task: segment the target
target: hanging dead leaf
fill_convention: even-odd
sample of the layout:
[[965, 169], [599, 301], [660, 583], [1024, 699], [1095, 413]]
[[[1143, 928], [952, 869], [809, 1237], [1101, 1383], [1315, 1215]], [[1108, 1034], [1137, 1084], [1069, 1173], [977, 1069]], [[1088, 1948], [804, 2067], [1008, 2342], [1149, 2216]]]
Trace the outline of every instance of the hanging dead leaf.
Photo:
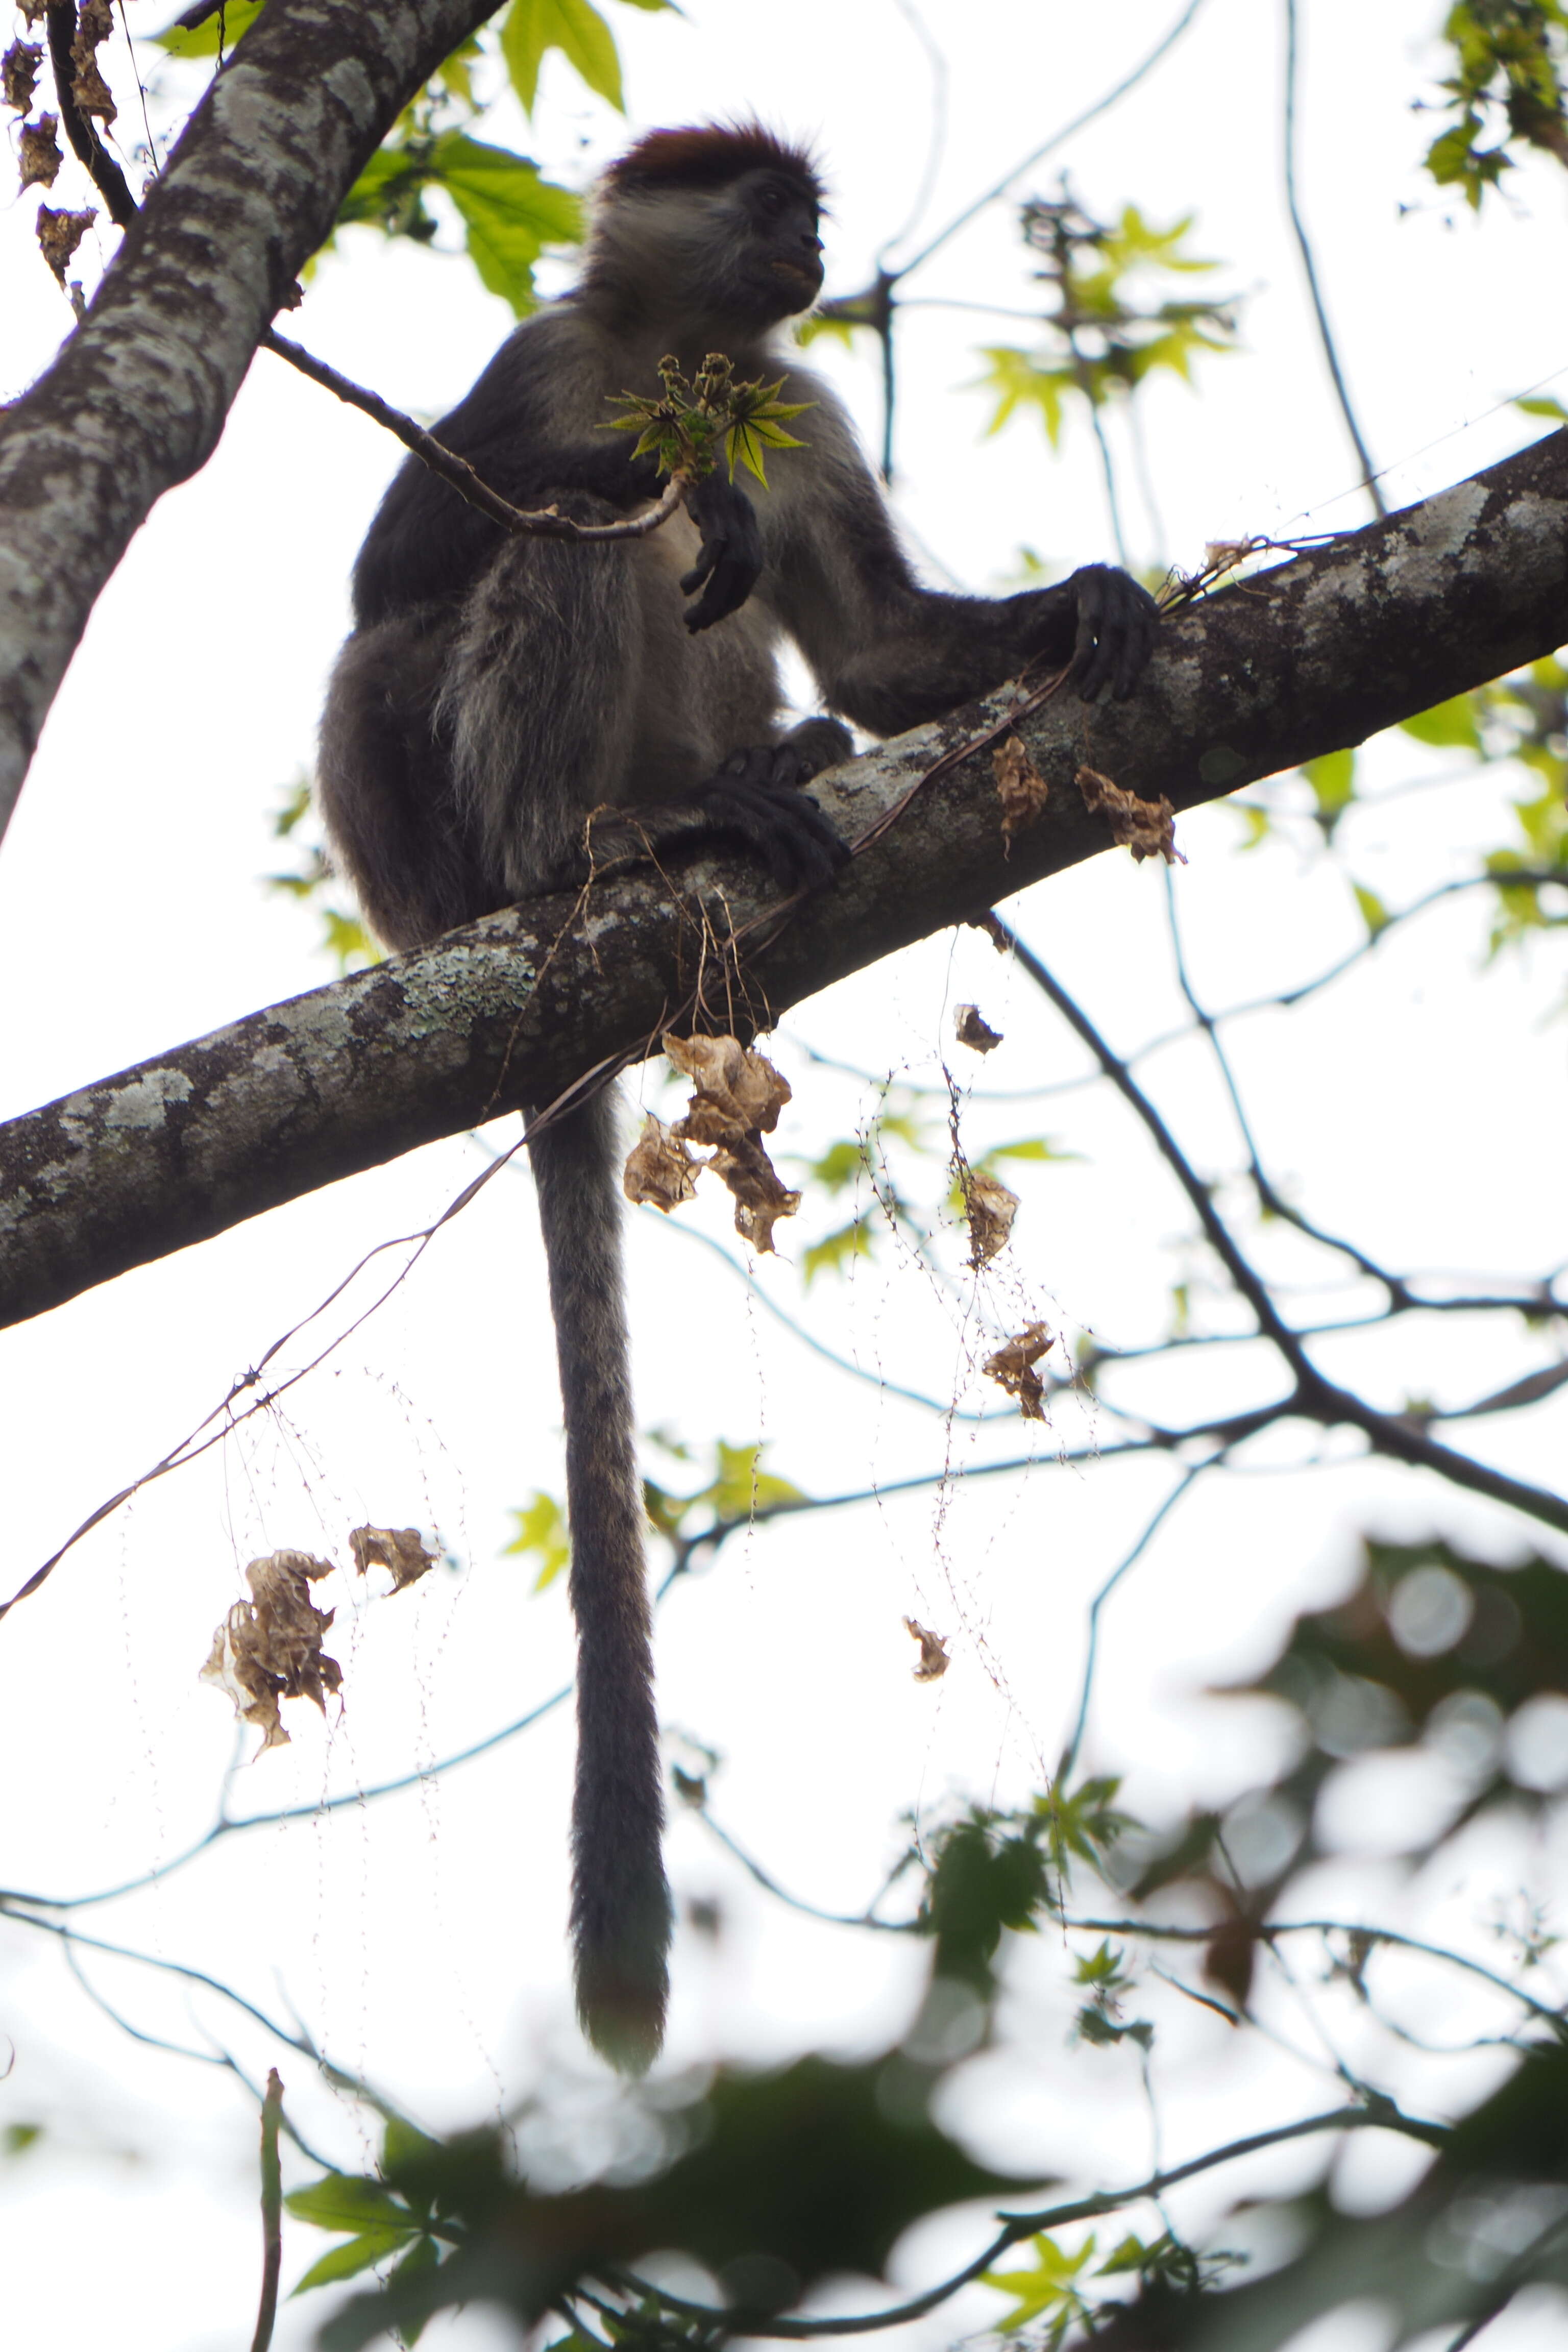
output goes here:
[[199, 1674], [228, 1695], [239, 1717], [263, 1731], [261, 1752], [290, 1741], [279, 1716], [279, 1701], [307, 1696], [325, 1713], [325, 1694], [341, 1689], [342, 1669], [321, 1647], [335, 1612], [318, 1611], [310, 1600], [310, 1584], [332, 1572], [332, 1564], [300, 1551], [280, 1550], [251, 1562], [245, 1572], [254, 1598], [235, 1602], [216, 1632], [210, 1654]]
[[15, 39], [0, 58], [0, 99], [7, 108], [20, 115], [28, 111], [41, 67], [43, 52], [41, 44], [31, 44]]
[[1076, 778], [1087, 811], [1104, 814], [1116, 843], [1129, 846], [1136, 863], [1159, 854], [1168, 865], [1187, 860], [1173, 844], [1173, 804], [1163, 795], [1151, 802], [1129, 792], [1098, 772], [1080, 766]]
[[90, 207], [80, 211], [57, 210], [40, 202], [37, 216], [37, 235], [44, 257], [59, 282], [64, 287], [66, 268], [87, 230], [97, 216], [96, 209]]
[[1054, 1336], [1043, 1321], [1034, 1321], [984, 1361], [983, 1371], [1018, 1400], [1022, 1417], [1044, 1421], [1044, 1383], [1033, 1366], [1055, 1345]]
[[636, 1203], [653, 1205], [667, 1213], [694, 1195], [696, 1177], [701, 1166], [670, 1129], [650, 1112], [646, 1118], [643, 1131], [626, 1161], [622, 1183], [627, 1199]]
[[955, 1033], [958, 1042], [983, 1055], [992, 1052], [1003, 1040], [1001, 1034], [992, 1029], [973, 1004], [965, 1003], [956, 1006]]
[[58, 124], [56, 116], [46, 112], [36, 122], [24, 125], [19, 137], [19, 160], [20, 187], [25, 190], [30, 184], [52, 185], [58, 173], [63, 158], [57, 136]]
[[1002, 811], [1002, 832], [1005, 855], [1015, 835], [1037, 821], [1045, 812], [1048, 802], [1048, 784], [1034, 764], [1022, 740], [1012, 733], [993, 749], [993, 764]]
[[905, 1616], [902, 1621], [907, 1631], [921, 1645], [921, 1659], [913, 1670], [913, 1677], [918, 1681], [932, 1681], [945, 1675], [952, 1662], [945, 1639], [925, 1628], [910, 1616]]
[[708, 1164], [727, 1186], [736, 1202], [734, 1223], [737, 1233], [761, 1254], [773, 1253], [773, 1228], [779, 1219], [795, 1214], [802, 1197], [799, 1191], [786, 1189], [777, 1175], [758, 1136], [754, 1132], [717, 1148]]
[[416, 1528], [393, 1529], [365, 1526], [351, 1530], [349, 1543], [356, 1569], [364, 1575], [372, 1565], [384, 1567], [393, 1577], [393, 1593], [398, 1592], [419, 1580], [437, 1565], [439, 1555], [429, 1548]]
[[71, 93], [81, 114], [98, 117], [107, 125], [113, 122], [118, 110], [98, 62], [96, 51], [115, 29], [111, 0], [83, 0], [70, 52], [73, 69]]
[[50, 0], [18, 0], [19, 10], [25, 24], [32, 26], [45, 16]]
[[971, 1250], [968, 1264], [977, 1269], [984, 1265], [1005, 1245], [1019, 1205], [1018, 1196], [998, 1180], [984, 1171], [964, 1171], [962, 1177], [966, 1216], [970, 1226]]
[[771, 1132], [792, 1093], [787, 1082], [764, 1056], [742, 1045], [734, 1036], [695, 1036], [684, 1040], [667, 1034], [662, 1043], [668, 1060], [691, 1080], [696, 1090], [686, 1115], [673, 1131], [688, 1141], [701, 1144], [729, 1143], [747, 1134]]

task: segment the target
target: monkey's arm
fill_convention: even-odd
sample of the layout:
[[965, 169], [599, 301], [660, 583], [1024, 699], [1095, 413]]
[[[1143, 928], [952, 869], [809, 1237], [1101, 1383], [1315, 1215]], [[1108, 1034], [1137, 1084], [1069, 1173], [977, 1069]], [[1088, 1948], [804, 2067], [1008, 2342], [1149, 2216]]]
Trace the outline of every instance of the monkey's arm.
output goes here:
[[1087, 565], [1058, 584], [999, 599], [959, 596], [928, 589], [916, 579], [898, 542], [888, 509], [840, 413], [828, 396], [812, 417], [812, 450], [797, 458], [788, 494], [764, 513], [770, 602], [810, 663], [828, 705], [879, 735], [898, 733], [991, 689], [1038, 656], [1056, 666], [1070, 663], [1072, 685], [1087, 701], [1110, 686], [1119, 698], [1130, 693], [1152, 648], [1157, 609], [1149, 594], [1125, 572], [1105, 565]]

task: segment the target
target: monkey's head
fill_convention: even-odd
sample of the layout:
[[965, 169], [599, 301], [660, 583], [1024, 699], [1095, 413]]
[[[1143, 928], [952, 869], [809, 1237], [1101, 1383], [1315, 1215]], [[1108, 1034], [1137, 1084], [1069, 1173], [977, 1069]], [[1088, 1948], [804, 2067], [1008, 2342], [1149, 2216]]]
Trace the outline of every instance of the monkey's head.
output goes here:
[[824, 191], [810, 156], [755, 123], [667, 129], [647, 134], [608, 168], [601, 183], [589, 268], [590, 279], [652, 315], [686, 312], [757, 331], [809, 308], [822, 288], [823, 269], [818, 226]]

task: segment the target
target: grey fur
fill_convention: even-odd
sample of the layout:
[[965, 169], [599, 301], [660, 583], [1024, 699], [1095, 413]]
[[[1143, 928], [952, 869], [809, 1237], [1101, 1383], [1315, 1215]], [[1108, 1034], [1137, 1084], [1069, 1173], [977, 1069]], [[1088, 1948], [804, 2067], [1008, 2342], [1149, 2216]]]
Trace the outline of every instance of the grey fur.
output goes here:
[[[995, 686], [1037, 655], [1073, 660], [1079, 690], [1128, 689], [1148, 652], [1150, 601], [1124, 576], [1094, 565], [1056, 587], [997, 601], [942, 595], [917, 583], [834, 394], [773, 340], [819, 281], [816, 181], [736, 147], [734, 177], [717, 185], [710, 140], [699, 186], [674, 181], [652, 140], [639, 177], [603, 192], [579, 290], [517, 329], [437, 434], [509, 499], [597, 519], [643, 503], [657, 487], [621, 436], [597, 431], [622, 388], [651, 389], [667, 352], [691, 372], [710, 350], [726, 352], [741, 379], [786, 377], [784, 397], [813, 404], [797, 426], [806, 448], [771, 453], [768, 488], [752, 488], [763, 567], [711, 606], [719, 572], [683, 614], [681, 579], [696, 563], [700, 535], [684, 513], [645, 541], [583, 544], [505, 535], [411, 458], [389, 488], [354, 569], [356, 625], [333, 673], [321, 732], [319, 793], [331, 841], [377, 935], [397, 950], [584, 873], [584, 829], [595, 810], [636, 808], [636, 837], [658, 847], [726, 832], [762, 854], [784, 881], [826, 881], [842, 850], [797, 787], [852, 748], [837, 719], [784, 727], [775, 649], [786, 635], [805, 652], [828, 706], [879, 734], [896, 731]], [[670, 1911], [659, 1850], [662, 1805], [624, 1303], [614, 1109], [602, 1098], [539, 1131], [531, 1140], [554, 1311], [564, 1413], [579, 1666], [573, 1921], [579, 2011], [590, 2038], [619, 2064], [646, 2066], [662, 2036]], [[716, 484], [713, 507], [739, 520], [756, 542], [743, 501]], [[624, 847], [632, 829], [595, 824], [595, 853]]]

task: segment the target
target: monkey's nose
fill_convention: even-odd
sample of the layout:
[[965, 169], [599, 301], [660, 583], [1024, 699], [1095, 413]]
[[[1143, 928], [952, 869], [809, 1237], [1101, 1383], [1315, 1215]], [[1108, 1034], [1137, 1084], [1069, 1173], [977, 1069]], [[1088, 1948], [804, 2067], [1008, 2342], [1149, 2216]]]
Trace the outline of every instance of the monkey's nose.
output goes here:
[[814, 254], [820, 254], [824, 251], [823, 240], [814, 234], [803, 234], [801, 240], [803, 247]]

